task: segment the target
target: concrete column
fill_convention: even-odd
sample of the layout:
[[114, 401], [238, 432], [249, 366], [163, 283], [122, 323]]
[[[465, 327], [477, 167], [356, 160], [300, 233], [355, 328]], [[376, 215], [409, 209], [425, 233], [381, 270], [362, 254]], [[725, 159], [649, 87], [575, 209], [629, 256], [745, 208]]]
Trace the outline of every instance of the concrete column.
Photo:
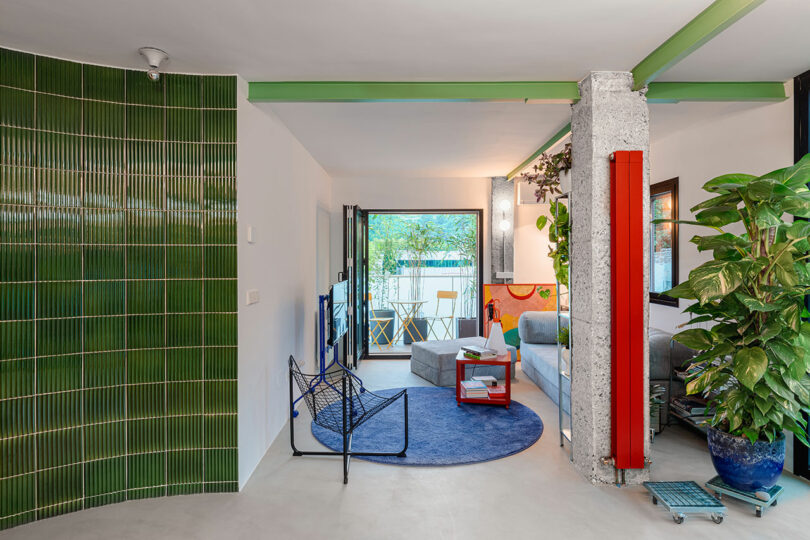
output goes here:
[[[491, 283], [513, 283], [514, 261], [514, 183], [503, 177], [492, 177], [492, 183], [490, 207], [491, 225], [490, 229], [491, 263]], [[510, 204], [507, 209], [504, 200]], [[509, 226], [504, 230], [504, 223]]]
[[[647, 103], [643, 93], [632, 91], [633, 78], [630, 72], [593, 72], [579, 83], [581, 100], [573, 106], [572, 127], [572, 183], [571, 292], [574, 371], [572, 389], [572, 432], [575, 468], [594, 483], [616, 481], [613, 466], [602, 464], [601, 458], [611, 456], [611, 308], [610, 164], [609, 155], [616, 150], [642, 150], [644, 154], [644, 201], [649, 200], [649, 128]], [[649, 469], [626, 471], [625, 478], [628, 483], [639, 483], [649, 478]], [[649, 283], [649, 227], [645, 229], [645, 291]], [[648, 407], [649, 366], [645, 361], [645, 406]], [[648, 336], [648, 298], [644, 303], [644, 335]], [[644, 206], [644, 223], [649, 222], [649, 203]], [[649, 438], [645, 437], [645, 456], [649, 457]], [[649, 428], [649, 415], [645, 415], [645, 434]], [[644, 357], [648, 358], [648, 344], [646, 340]]]

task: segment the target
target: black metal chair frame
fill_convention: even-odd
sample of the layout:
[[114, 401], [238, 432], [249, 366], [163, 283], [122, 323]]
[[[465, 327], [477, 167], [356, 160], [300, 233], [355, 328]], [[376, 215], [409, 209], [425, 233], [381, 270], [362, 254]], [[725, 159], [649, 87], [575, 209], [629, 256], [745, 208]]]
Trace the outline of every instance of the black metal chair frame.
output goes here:
[[[347, 369], [341, 366], [331, 373], [314, 375], [303, 374], [292, 356], [289, 357], [290, 423], [290, 441], [294, 456], [324, 456], [341, 455], [343, 459], [343, 483], [347, 484], [351, 456], [388, 456], [405, 457], [408, 446], [408, 401], [407, 390], [403, 390], [390, 397], [379, 396], [355, 384], [353, 374]], [[400, 452], [356, 452], [351, 450], [352, 436], [356, 428], [400, 398], [404, 397], [404, 446]], [[296, 448], [294, 437], [294, 379], [310, 412], [315, 423], [342, 436], [342, 451], [301, 451]], [[341, 403], [341, 416], [336, 418], [334, 405], [339, 399]]]

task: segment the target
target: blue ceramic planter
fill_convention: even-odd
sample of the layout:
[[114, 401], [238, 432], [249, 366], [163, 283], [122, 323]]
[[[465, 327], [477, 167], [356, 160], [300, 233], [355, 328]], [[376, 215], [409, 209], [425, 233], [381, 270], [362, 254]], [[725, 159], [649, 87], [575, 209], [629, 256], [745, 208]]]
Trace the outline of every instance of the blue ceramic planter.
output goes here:
[[714, 467], [721, 478], [729, 485], [737, 489], [751, 492], [769, 488], [775, 485], [782, 472], [785, 458], [785, 438], [782, 433], [772, 444], [765, 441], [758, 441], [752, 445], [748, 439], [743, 437], [737, 437], [710, 427], [708, 433], [708, 444], [711, 457]]

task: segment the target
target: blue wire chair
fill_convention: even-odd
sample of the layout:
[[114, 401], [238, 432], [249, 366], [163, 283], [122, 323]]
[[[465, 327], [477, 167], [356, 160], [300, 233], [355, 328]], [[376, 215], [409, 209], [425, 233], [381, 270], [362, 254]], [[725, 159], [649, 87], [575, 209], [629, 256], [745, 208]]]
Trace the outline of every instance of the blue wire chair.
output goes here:
[[[291, 445], [294, 456], [317, 455], [343, 455], [343, 483], [347, 483], [351, 456], [388, 456], [405, 457], [408, 446], [408, 397], [405, 389], [390, 397], [380, 396], [355, 385], [353, 374], [341, 365], [333, 371], [312, 375], [302, 373], [294, 358], [289, 356], [290, 384], [290, 427]], [[399, 452], [356, 452], [351, 450], [352, 435], [356, 428], [393, 403], [402, 396], [404, 400], [404, 447]], [[302, 398], [306, 404], [315, 423], [342, 436], [343, 442], [342, 451], [301, 451], [296, 448], [294, 440], [294, 392], [293, 380], [298, 387]]]

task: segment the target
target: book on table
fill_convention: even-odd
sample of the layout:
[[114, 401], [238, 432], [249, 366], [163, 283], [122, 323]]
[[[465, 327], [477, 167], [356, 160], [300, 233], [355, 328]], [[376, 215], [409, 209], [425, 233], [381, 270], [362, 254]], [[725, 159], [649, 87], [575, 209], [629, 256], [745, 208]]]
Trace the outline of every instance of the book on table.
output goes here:
[[504, 385], [499, 385], [493, 386], [487, 388], [488, 393], [488, 397], [496, 399], [504, 399], [506, 396], [506, 389]]
[[497, 354], [487, 354], [479, 355], [471, 352], [465, 351], [463, 356], [468, 359], [475, 360], [493, 360], [497, 359]]
[[465, 357], [475, 360], [486, 360], [493, 359], [497, 358], [497, 351], [483, 347], [475, 346], [464, 346], [460, 349], [463, 351]]
[[484, 375], [482, 376], [474, 376], [470, 378], [473, 380], [482, 382], [489, 387], [493, 387], [498, 385], [498, 380], [494, 376], [488, 375]]
[[489, 396], [486, 385], [480, 381], [469, 380], [469, 381], [461, 381], [461, 396], [465, 398], [470, 398], [485, 399]]

